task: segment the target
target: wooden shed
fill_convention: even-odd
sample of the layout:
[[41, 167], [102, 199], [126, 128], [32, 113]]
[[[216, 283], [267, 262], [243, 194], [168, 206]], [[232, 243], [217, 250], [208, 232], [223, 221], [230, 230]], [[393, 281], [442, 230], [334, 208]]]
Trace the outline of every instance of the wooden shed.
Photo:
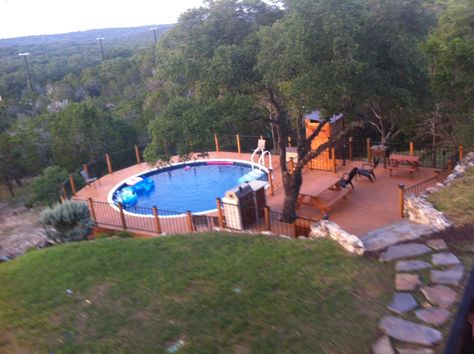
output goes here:
[[[311, 161], [309, 165], [310, 169], [329, 170], [335, 170], [336, 167], [342, 165], [343, 156], [342, 149], [342, 141], [335, 141], [332, 146], [333, 149], [327, 149]], [[329, 123], [324, 126], [319, 134], [313, 140], [311, 144], [311, 149], [316, 150], [321, 145], [329, 141], [330, 138], [337, 136], [340, 132], [344, 130], [344, 118], [342, 114], [338, 114], [331, 117]], [[313, 112], [305, 116], [306, 137], [309, 137], [318, 127], [322, 123], [322, 118], [319, 111], [313, 111]]]

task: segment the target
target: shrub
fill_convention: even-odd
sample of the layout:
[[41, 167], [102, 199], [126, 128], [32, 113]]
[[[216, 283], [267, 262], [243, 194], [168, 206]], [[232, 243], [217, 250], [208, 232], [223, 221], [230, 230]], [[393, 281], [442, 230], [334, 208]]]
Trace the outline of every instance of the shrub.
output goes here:
[[40, 216], [40, 221], [41, 223], [50, 227], [47, 231], [49, 237], [59, 242], [66, 242], [82, 240], [86, 238], [91, 233], [93, 226], [93, 222], [90, 216], [89, 210], [86, 204], [73, 201], [67, 201], [62, 204], [57, 204], [52, 208], [48, 208], [43, 211]]
[[43, 204], [50, 205], [56, 203], [59, 199], [60, 184], [67, 178], [68, 174], [66, 170], [58, 166], [49, 166], [43, 170], [42, 174], [38, 176], [33, 179], [30, 187], [31, 191], [30, 196], [30, 200], [28, 204], [31, 205], [36, 202], [39, 202]]

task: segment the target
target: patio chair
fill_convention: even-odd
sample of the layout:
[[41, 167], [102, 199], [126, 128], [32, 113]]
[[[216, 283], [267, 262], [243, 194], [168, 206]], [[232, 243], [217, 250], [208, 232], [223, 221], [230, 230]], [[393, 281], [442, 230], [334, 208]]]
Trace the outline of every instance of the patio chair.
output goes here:
[[344, 188], [348, 185], [351, 185], [352, 189], [355, 190], [352, 180], [357, 173], [358, 169], [359, 168], [355, 167], [348, 173], [343, 174], [343, 176], [337, 183], [337, 185]]
[[377, 166], [378, 166], [380, 159], [375, 159], [373, 164], [371, 163], [365, 163], [361, 166], [363, 167], [357, 171], [358, 176], [363, 176], [367, 177], [370, 181], [371, 183], [376, 177], [374, 171]]
[[95, 186], [94, 182], [98, 180], [98, 177], [90, 177], [87, 171], [83, 169], [79, 171], [81, 172], [80, 173], [87, 185], [90, 186], [92, 183]]

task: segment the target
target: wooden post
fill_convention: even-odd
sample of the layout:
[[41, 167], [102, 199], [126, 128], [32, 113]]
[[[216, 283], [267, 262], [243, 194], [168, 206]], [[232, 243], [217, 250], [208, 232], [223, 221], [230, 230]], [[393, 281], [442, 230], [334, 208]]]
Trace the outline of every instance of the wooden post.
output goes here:
[[120, 202], [118, 202], [118, 206], [119, 208], [121, 221], [122, 227], [125, 230], [127, 230], [127, 228], [125, 216], [122, 203]]
[[409, 150], [410, 156], [414, 156], [414, 146], [413, 142], [410, 142], [409, 145]]
[[156, 228], [156, 232], [158, 235], [162, 233], [160, 221], [158, 213], [158, 210], [156, 206], [155, 205], [152, 209], [153, 214], [155, 221]]
[[68, 198], [65, 186], [65, 184], [62, 184], [61, 186], [62, 194], [62, 198], [65, 200], [69, 199]]
[[195, 231], [194, 228], [192, 216], [191, 212], [188, 210], [186, 213], [187, 224], [189, 232], [193, 232]]
[[399, 184], [399, 207], [400, 217], [403, 218], [404, 218], [404, 188], [405, 188], [404, 184]]
[[462, 160], [463, 158], [463, 147], [460, 143], [459, 148], [459, 160]]
[[289, 172], [292, 173], [293, 173], [294, 169], [294, 164], [293, 157], [290, 157], [288, 165]]
[[70, 174], [69, 177], [69, 182], [71, 187], [72, 195], [75, 196], [76, 194], [76, 188], [74, 179], [72, 174]]
[[106, 161], [108, 170], [108, 173], [111, 174], [113, 173], [111, 159], [109, 154], [105, 154]]
[[349, 160], [352, 161], [353, 161], [353, 137], [351, 137], [353, 136], [349, 137]]
[[88, 175], [89, 174], [88, 165], [86, 164], [82, 164], [83, 169], [87, 174]]
[[264, 207], [265, 226], [265, 228], [266, 231], [271, 231], [270, 214], [270, 208], [267, 206]]
[[221, 203], [221, 199], [220, 198], [216, 198], [217, 210], [218, 216], [218, 220], [219, 226], [220, 228], [224, 228], [224, 221], [222, 213]]
[[453, 160], [449, 159], [447, 165], [448, 173], [451, 173], [452, 171], [452, 161]]
[[134, 145], [135, 154], [136, 158], [137, 164], [140, 164], [141, 162], [140, 151], [138, 146], [136, 145]]
[[372, 152], [370, 148], [371, 146], [371, 139], [369, 138], [366, 139], [367, 149], [367, 161], [370, 163], [372, 159]]
[[93, 220], [96, 225], [97, 221], [96, 215], [92, 198], [88, 198], [88, 204], [91, 215]]
[[335, 174], [336, 172], [336, 163], [335, 148], [331, 148], [332, 160], [332, 169]]
[[215, 151], [218, 152], [219, 152], [219, 143], [217, 134], [214, 134], [215, 146]]
[[270, 169], [269, 168], [268, 179], [269, 183], [270, 195], [273, 196], [274, 194], [273, 176], [273, 171]]
[[435, 177], [436, 181], [439, 181], [439, 178], [441, 171], [437, 170], [435, 170]]
[[292, 144], [291, 137], [288, 137], [288, 147], [292, 147]]
[[239, 134], [236, 134], [237, 147], [238, 153], [239, 154], [241, 154], [241, 149], [240, 138]]

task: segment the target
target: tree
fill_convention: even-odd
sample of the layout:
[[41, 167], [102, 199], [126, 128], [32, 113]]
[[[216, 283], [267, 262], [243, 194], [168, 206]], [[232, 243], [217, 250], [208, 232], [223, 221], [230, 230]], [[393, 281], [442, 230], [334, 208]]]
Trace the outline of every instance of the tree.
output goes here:
[[[358, 39], [363, 32], [361, 25], [366, 18], [364, 8], [356, 1], [311, 1], [289, 1], [285, 2], [288, 9], [284, 19], [277, 21], [270, 27], [262, 28], [259, 34], [260, 48], [258, 67], [263, 76], [262, 100], [271, 108], [272, 115], [271, 119], [277, 128], [280, 153], [280, 166], [282, 173], [285, 196], [283, 211], [285, 221], [293, 221], [296, 217], [295, 205], [303, 179], [302, 172], [305, 165], [333, 143], [333, 140], [321, 145], [316, 151], [311, 151], [311, 143], [333, 114], [345, 111], [345, 107], [354, 90], [354, 82], [361, 65], [357, 60]], [[288, 171], [286, 163], [286, 144], [287, 138], [292, 130], [296, 131], [298, 157], [294, 171]], [[306, 137], [304, 121], [304, 114], [318, 107], [325, 119], [310, 137]]]
[[[146, 154], [149, 159], [160, 156], [199, 150], [211, 141], [213, 133], [236, 134], [254, 133], [258, 129], [264, 129], [261, 120], [256, 120], [264, 114], [257, 104], [259, 97], [255, 95], [255, 84], [260, 78], [255, 69], [258, 48], [255, 34], [260, 27], [271, 23], [281, 16], [282, 12], [276, 7], [267, 5], [260, 1], [247, 1], [227, 0], [221, 1], [209, 2], [209, 7], [191, 10], [182, 15], [176, 27], [165, 36], [158, 46], [158, 63], [154, 80], [157, 86], [155, 90], [145, 98], [145, 115], [151, 120], [150, 127], [151, 143], [147, 149]], [[253, 120], [252, 125], [248, 124], [248, 120]]]
[[374, 129], [380, 137], [380, 142], [384, 144], [392, 140], [404, 130], [410, 129], [416, 116], [429, 96], [428, 78], [426, 68], [426, 59], [420, 45], [426, 38], [430, 28], [434, 21], [434, 14], [424, 7], [424, 1], [420, 0], [401, 1], [397, 0], [377, 0], [368, 2], [368, 14], [363, 34], [364, 40], [359, 42], [359, 60], [363, 63], [358, 81], [360, 87], [354, 100], [355, 105], [352, 112]]
[[43, 170], [42, 174], [34, 178], [31, 183], [30, 188], [30, 204], [37, 202], [47, 205], [52, 205], [58, 202], [59, 198], [60, 190], [59, 191], [60, 186], [66, 179], [68, 175], [66, 170], [58, 166], [49, 166]]
[[440, 13], [439, 25], [431, 34], [426, 44], [425, 48], [430, 60], [430, 75], [436, 102], [437, 112], [451, 127], [453, 134], [447, 134], [442, 137], [471, 146], [474, 135], [474, 123], [473, 119], [474, 105], [474, 28], [472, 24], [474, 20], [473, 4], [471, 0], [448, 0], [446, 4], [446, 9]]
[[127, 148], [131, 148], [135, 141], [135, 133], [132, 128], [122, 121], [113, 119], [108, 111], [101, 109], [95, 105], [93, 101], [88, 101], [80, 103], [74, 103], [69, 105], [62, 111], [52, 116], [51, 131], [51, 147], [54, 161], [58, 165], [71, 171], [77, 168], [82, 164], [102, 156], [107, 152], [113, 152]]

